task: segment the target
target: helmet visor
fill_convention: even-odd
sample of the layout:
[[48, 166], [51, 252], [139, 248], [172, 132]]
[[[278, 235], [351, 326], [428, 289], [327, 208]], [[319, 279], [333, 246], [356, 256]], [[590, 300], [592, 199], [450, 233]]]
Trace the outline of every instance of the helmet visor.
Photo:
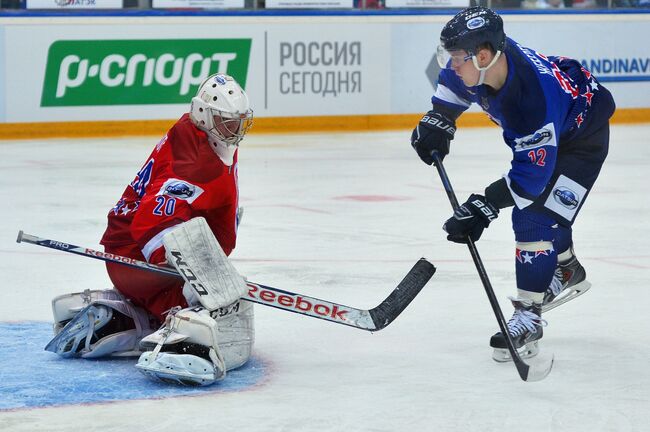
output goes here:
[[472, 56], [463, 50], [457, 50], [447, 51], [442, 45], [438, 45], [436, 53], [437, 62], [442, 69], [451, 69], [455, 67], [459, 67], [472, 58]]

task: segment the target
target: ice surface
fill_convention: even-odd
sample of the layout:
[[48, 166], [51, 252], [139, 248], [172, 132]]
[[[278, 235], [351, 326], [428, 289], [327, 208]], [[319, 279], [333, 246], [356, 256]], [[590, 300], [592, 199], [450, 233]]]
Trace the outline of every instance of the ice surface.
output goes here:
[[0, 410], [24, 408], [87, 404], [115, 401], [201, 395], [207, 393], [220, 393], [246, 390], [263, 383], [268, 375], [264, 364], [254, 357], [244, 366], [228, 373], [228, 379], [218, 385], [192, 388], [173, 386], [148, 379], [134, 367], [134, 359], [66, 359], [43, 350], [43, 344], [48, 342], [52, 337], [52, 327], [50, 323], [27, 321], [18, 323], [0, 323], [0, 364], [4, 371], [10, 371], [0, 382]]
[[[650, 336], [649, 193], [650, 146], [648, 126], [614, 126], [609, 158], [574, 228], [576, 250], [594, 287], [584, 296], [548, 313], [541, 353], [556, 353], [555, 368], [548, 378], [538, 383], [521, 382], [513, 365], [493, 362], [487, 340], [498, 328], [466, 247], [447, 242], [440, 225], [452, 212], [435, 170], [420, 163], [408, 142], [409, 132], [343, 134], [251, 135], [242, 143], [239, 169], [242, 204], [246, 210], [233, 260], [236, 267], [251, 280], [357, 307], [372, 308], [391, 291], [418, 258], [424, 255], [438, 267], [436, 275], [410, 307], [390, 327], [373, 334], [257, 305], [255, 356], [267, 366], [263, 383], [237, 392], [208, 393], [195, 396], [0, 411], [0, 430], [5, 431], [141, 431], [184, 430], [321, 432], [332, 431], [647, 431], [650, 418]], [[1, 322], [49, 321], [51, 297], [78, 290], [110, 287], [102, 262], [15, 242], [18, 230], [97, 249], [105, 224], [105, 217], [158, 140], [146, 139], [63, 140], [0, 142], [0, 196], [3, 207], [0, 240]], [[460, 129], [445, 166], [460, 200], [486, 186], [509, 168], [510, 155], [497, 129]], [[506, 297], [514, 292], [514, 243], [507, 210], [486, 232], [477, 245], [506, 316], [512, 312]], [[13, 372], [2, 369], [0, 381]]]

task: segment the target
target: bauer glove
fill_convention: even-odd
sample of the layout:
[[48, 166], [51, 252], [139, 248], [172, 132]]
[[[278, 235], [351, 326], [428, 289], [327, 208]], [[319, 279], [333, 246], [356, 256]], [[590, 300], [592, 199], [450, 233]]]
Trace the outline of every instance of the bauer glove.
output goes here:
[[431, 165], [433, 162], [432, 152], [437, 151], [442, 161], [449, 152], [450, 146], [450, 141], [453, 140], [456, 129], [454, 120], [445, 115], [432, 110], [426, 113], [422, 118], [412, 133], [411, 140], [411, 144], [424, 163]]
[[500, 210], [487, 201], [484, 196], [476, 194], [472, 194], [466, 202], [455, 210], [453, 216], [447, 220], [442, 228], [448, 233], [447, 240], [457, 243], [467, 243], [468, 237], [475, 241], [479, 240], [483, 230], [489, 226], [490, 222], [497, 218]]

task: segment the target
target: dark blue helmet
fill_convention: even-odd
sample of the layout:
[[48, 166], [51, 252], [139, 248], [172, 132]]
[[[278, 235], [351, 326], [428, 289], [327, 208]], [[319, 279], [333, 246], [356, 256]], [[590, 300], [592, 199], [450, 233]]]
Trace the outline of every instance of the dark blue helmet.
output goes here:
[[483, 7], [470, 7], [460, 12], [444, 26], [440, 38], [442, 47], [447, 51], [460, 50], [464, 50], [472, 55], [476, 54], [476, 48], [481, 45], [489, 43], [495, 51], [503, 51], [505, 44], [505, 34], [503, 30], [503, 22], [501, 17], [490, 9]]

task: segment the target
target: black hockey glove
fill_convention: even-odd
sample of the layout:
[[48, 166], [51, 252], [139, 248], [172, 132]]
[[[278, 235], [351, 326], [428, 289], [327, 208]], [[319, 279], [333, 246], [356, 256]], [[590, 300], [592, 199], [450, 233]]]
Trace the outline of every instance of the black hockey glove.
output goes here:
[[466, 202], [456, 209], [453, 216], [444, 223], [443, 228], [448, 234], [447, 240], [457, 243], [467, 243], [468, 237], [475, 241], [479, 239], [484, 229], [488, 227], [490, 222], [497, 218], [500, 210], [488, 202], [482, 195], [472, 194]]
[[450, 141], [453, 140], [456, 129], [454, 120], [445, 115], [432, 110], [426, 113], [413, 131], [411, 138], [411, 145], [416, 151], [418, 155], [426, 164], [431, 165], [433, 162], [432, 152], [437, 151], [442, 161], [449, 152], [450, 145]]

